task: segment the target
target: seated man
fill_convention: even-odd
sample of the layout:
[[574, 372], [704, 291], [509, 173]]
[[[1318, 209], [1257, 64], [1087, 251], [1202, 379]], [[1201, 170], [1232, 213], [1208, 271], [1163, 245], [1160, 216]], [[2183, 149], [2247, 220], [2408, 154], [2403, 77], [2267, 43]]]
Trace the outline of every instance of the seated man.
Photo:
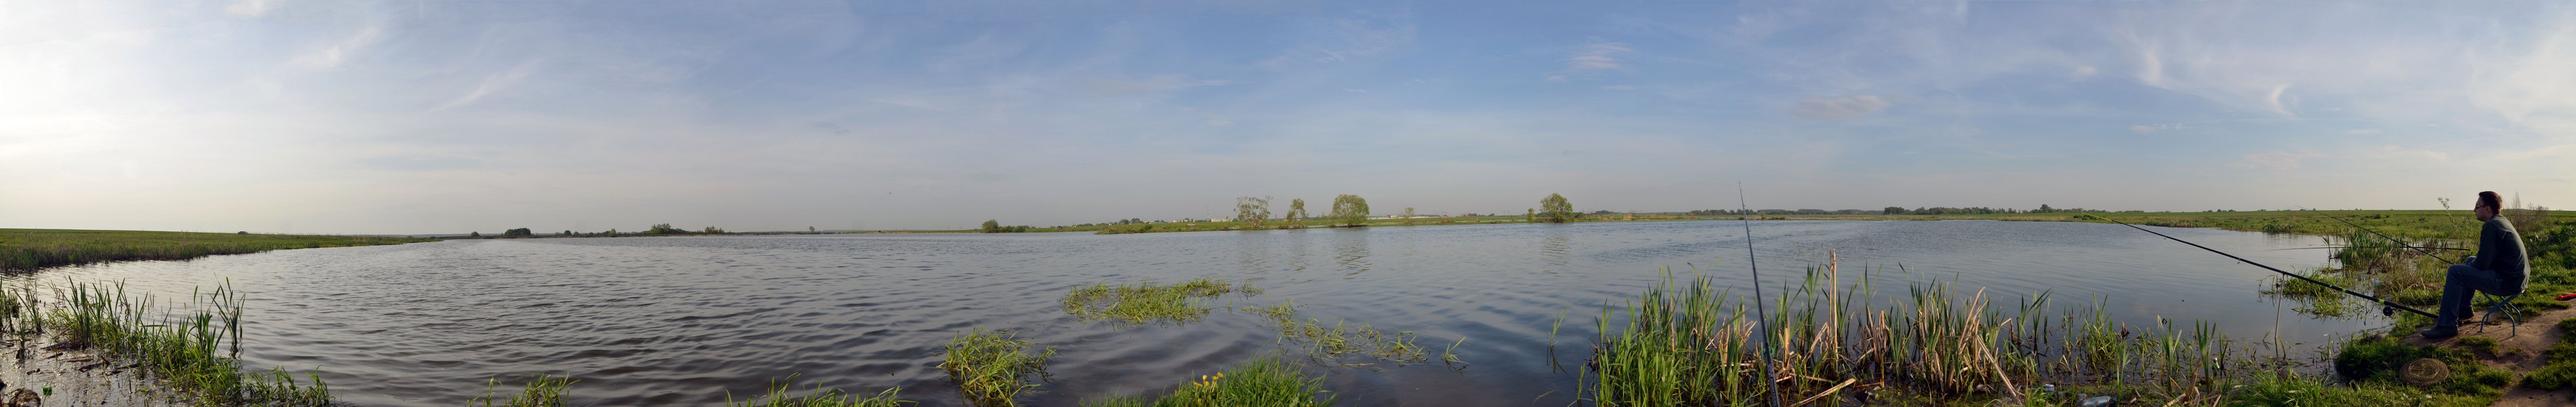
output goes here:
[[2496, 192], [2486, 191], [2479, 194], [2474, 211], [2476, 218], [2483, 222], [2477, 255], [2464, 259], [2463, 264], [2455, 264], [2449, 267], [2435, 327], [2420, 332], [2427, 339], [2437, 339], [2456, 336], [2458, 322], [2471, 313], [2472, 290], [2498, 296], [2508, 296], [2519, 293], [2526, 287], [2528, 271], [2526, 254], [2518, 233], [2510, 222], [2497, 216], [2502, 199]]

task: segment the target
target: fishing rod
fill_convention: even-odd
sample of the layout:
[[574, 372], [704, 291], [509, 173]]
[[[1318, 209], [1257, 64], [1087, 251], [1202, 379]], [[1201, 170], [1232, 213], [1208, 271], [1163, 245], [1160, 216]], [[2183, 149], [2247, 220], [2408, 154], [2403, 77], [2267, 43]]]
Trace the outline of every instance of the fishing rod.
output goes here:
[[2133, 225], [2086, 212], [2084, 215], [2130, 227], [2227, 257], [2283, 275], [2295, 278], [2355, 296], [2383, 304], [2382, 314], [2393, 315], [2393, 310], [2401, 310], [2433, 318], [2440, 318], [2434, 314], [2369, 295], [2360, 293], [2311, 278], [2288, 272], [2214, 249]]
[[2413, 246], [2406, 242], [2372, 230], [2357, 224], [2311, 208], [2301, 208], [2304, 210], [2318, 214], [2380, 237], [2388, 239], [2404, 247], [2415, 249], [2420, 253], [2443, 261], [2452, 264], [2459, 264], [2448, 259], [2427, 251], [2423, 248]]
[[[2350, 249], [2358, 246], [2322, 246], [2320, 247], [2299, 247], [2291, 248], [2265, 249], [2269, 251], [2294, 250], [2336, 249]], [[2420, 249], [2459, 251], [2466, 251], [2471, 249], [2461, 248], [2437, 247], [2423, 247]]]
[[[1746, 201], [1741, 181], [1738, 181], [1740, 213], [1739, 219], [1743, 222], [1748, 254], [1747, 260], [1751, 270], [1756, 298], [1754, 302], [1757, 308], [1756, 328], [1764, 332], [1766, 343], [1771, 347], [1779, 347], [1786, 346], [1777, 341], [1777, 334], [1767, 329], [1767, 314], [1764, 303], [1767, 297], [1762, 294], [1762, 284], [1758, 272], [1758, 264], [1755, 260], [1752, 234], [1749, 219], [1749, 205]], [[1769, 365], [1770, 354], [1757, 358], [1760, 368], [1764, 370], [1762, 377], [1769, 387], [1770, 402], [1773, 407], [1782, 407], [1782, 400], [1777, 380], [1772, 380], [1772, 375], [1777, 373]]]

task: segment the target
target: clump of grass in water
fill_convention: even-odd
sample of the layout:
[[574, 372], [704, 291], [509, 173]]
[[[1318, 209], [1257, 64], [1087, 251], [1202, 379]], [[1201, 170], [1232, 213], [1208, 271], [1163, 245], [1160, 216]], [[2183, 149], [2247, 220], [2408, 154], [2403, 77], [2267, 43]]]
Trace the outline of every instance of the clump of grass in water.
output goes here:
[[[2284, 297], [2297, 301], [2299, 306], [2295, 311], [2305, 314], [2329, 317], [2352, 317], [2358, 308], [2351, 306], [2348, 295], [2327, 286], [2295, 278], [2276, 277], [2271, 286], [2263, 289], [2261, 293]], [[2350, 287], [2356, 285], [2358, 280], [2348, 275], [2349, 271], [2340, 271], [2328, 269], [2319, 269], [2303, 274], [2306, 277], [2338, 286]]]
[[885, 390], [873, 396], [864, 397], [845, 393], [837, 389], [822, 389], [817, 385], [809, 390], [807, 394], [800, 396], [789, 394], [795, 374], [783, 379], [773, 379], [768, 391], [765, 395], [737, 404], [733, 402], [729, 391], [725, 407], [895, 407], [916, 403], [898, 398], [899, 387]]
[[1185, 383], [1168, 395], [1155, 399], [1133, 396], [1081, 400], [1080, 407], [1223, 407], [1248, 406], [1275, 407], [1324, 407], [1333, 405], [1333, 397], [1318, 395], [1326, 392], [1319, 387], [1323, 378], [1306, 376], [1296, 368], [1279, 360], [1265, 357], [1240, 364], [1223, 372], [1201, 376], [1196, 380]]
[[1209, 308], [1201, 304], [1201, 299], [1215, 297], [1231, 292], [1241, 292], [1251, 296], [1260, 291], [1247, 283], [1238, 289], [1224, 281], [1205, 278], [1197, 278], [1179, 284], [1159, 285], [1149, 282], [1139, 282], [1115, 286], [1105, 283], [1079, 287], [1067, 293], [1062, 300], [1064, 312], [1086, 320], [1113, 319], [1132, 324], [1141, 324], [1158, 321], [1179, 322], [1196, 321], [1209, 312]]
[[[1307, 345], [1307, 358], [1326, 365], [1366, 365], [1366, 363], [1346, 363], [1345, 356], [1362, 355], [1396, 363], [1400, 366], [1428, 360], [1424, 349], [1415, 343], [1418, 338], [1412, 331], [1383, 332], [1365, 323], [1353, 326], [1337, 320], [1328, 326], [1318, 319], [1297, 320], [1293, 300], [1266, 307], [1245, 307], [1246, 310], [1265, 317], [1281, 331], [1279, 341], [1283, 343], [1292, 341]], [[1459, 362], [1453, 354], [1444, 354], [1444, 361]]]
[[2393, 270], [2402, 260], [2402, 256], [2408, 255], [2407, 250], [2394, 241], [2357, 229], [2350, 229], [2341, 235], [2325, 238], [2327, 245], [2338, 247], [2330, 257], [2345, 265], [2345, 268], [2355, 270], [2384, 271]]
[[165, 379], [171, 388], [183, 391], [196, 405], [243, 405], [310, 406], [329, 405], [332, 397], [328, 387], [315, 372], [307, 372], [310, 385], [298, 380], [280, 368], [265, 373], [243, 370], [238, 361], [243, 303], [228, 283], [209, 293], [192, 293], [189, 303], [161, 310], [160, 322], [146, 324], [146, 316], [155, 310], [153, 296], [127, 296], [121, 282], [114, 284], [68, 282], [54, 291], [62, 306], [30, 314], [36, 325], [55, 332], [60, 346], [90, 349], [104, 356], [136, 362], [147, 373]]
[[567, 405], [566, 398], [569, 393], [569, 386], [578, 381], [566, 376], [560, 377], [543, 374], [537, 374], [526, 381], [519, 392], [505, 399], [501, 399], [494, 388], [498, 382], [497, 378], [487, 380], [487, 389], [465, 403], [470, 407], [491, 407], [496, 405], [510, 407], [558, 407]]
[[946, 347], [947, 354], [939, 367], [947, 372], [952, 380], [957, 382], [969, 401], [980, 406], [1014, 406], [1018, 394], [1037, 385], [1023, 381], [1022, 376], [1034, 373], [1043, 375], [1045, 363], [1056, 354], [1050, 347], [1035, 355], [1024, 352], [1032, 346], [1029, 342], [1013, 340], [1011, 334], [1005, 331], [988, 331], [978, 328], [954, 338]]

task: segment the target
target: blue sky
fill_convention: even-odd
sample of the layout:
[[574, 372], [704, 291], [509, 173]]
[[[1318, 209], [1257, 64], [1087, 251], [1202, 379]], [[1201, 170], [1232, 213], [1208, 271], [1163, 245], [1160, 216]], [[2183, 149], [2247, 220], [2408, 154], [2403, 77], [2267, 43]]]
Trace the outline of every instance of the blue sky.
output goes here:
[[1906, 206], [2084, 207], [2117, 209], [2430, 208], [2494, 189], [2542, 206], [2576, 201], [2576, 22], [2576, 9], [2549, 2], [1891, 2], [1084, 2], [255, 1], [0, 1], [0, 174], [0, 226], [324, 233], [422, 233], [636, 229], [656, 222], [737, 230], [962, 228], [990, 219], [1043, 226], [1126, 218], [1226, 217], [1236, 195], [1303, 198], [1320, 207], [1338, 193], [1361, 194], [1380, 212], [1518, 212], [1557, 192], [1584, 210], [1667, 211], [1732, 207], [1739, 179], [1756, 207], [1837, 209]]

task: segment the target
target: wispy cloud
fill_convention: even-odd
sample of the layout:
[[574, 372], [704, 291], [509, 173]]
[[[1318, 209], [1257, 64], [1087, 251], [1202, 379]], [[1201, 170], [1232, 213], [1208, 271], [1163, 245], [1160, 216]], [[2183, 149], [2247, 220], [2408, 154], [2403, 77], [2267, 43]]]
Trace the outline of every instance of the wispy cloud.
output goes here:
[[382, 35], [381, 27], [371, 25], [360, 30], [349, 37], [310, 53], [295, 58], [288, 64], [308, 69], [326, 70], [335, 68], [342, 64], [350, 55], [376, 43]]
[[529, 61], [507, 71], [487, 75], [472, 88], [440, 105], [430, 110], [442, 111], [469, 105], [488, 97], [505, 91], [516, 86], [524, 79], [539, 69], [542, 64], [537, 61]]
[[1346, 62], [1356, 59], [1381, 55], [1403, 49], [1413, 44], [1416, 36], [1416, 28], [1411, 11], [1398, 10], [1386, 12], [1352, 12], [1342, 17], [1305, 22], [1306, 28], [1302, 29], [1306, 41], [1255, 64], [1268, 69], [1284, 69], [1300, 63], [1327, 64]]
[[2300, 168], [2303, 160], [2320, 157], [2321, 155], [2305, 150], [2297, 151], [2274, 151], [2248, 154], [2244, 156], [2233, 165], [2239, 168], [2261, 168], [2275, 170], [2290, 170]]
[[2143, 134], [2151, 133], [2160, 131], [2183, 130], [2190, 128], [2180, 123], [2159, 123], [2157, 124], [2142, 124], [2129, 126], [2130, 130], [2136, 133]]
[[1837, 97], [1812, 97], [1801, 100], [1787, 111], [1791, 115], [1813, 119], [1834, 120], [1856, 118], [1877, 113], [1889, 107], [1891, 103], [1888, 99], [1873, 95], [1858, 95]]
[[[2576, 6], [2545, 3], [2176, 3], [2145, 8], [2102, 3], [1957, 2], [1908, 7], [1836, 2], [1658, 3], [1612, 7], [1492, 5], [1475, 9], [1296, 5], [1202, 6], [1183, 11], [1118, 4], [940, 4], [920, 9], [645, 1], [611, 13], [563, 2], [432, 2], [373, 8], [291, 0], [207, 0], [200, 13], [161, 13], [140, 2], [37, 3], [0, 17], [0, 145], [0, 173], [30, 174], [0, 187], [0, 225], [264, 231], [292, 218], [305, 231], [361, 233], [628, 227], [667, 222], [755, 229], [960, 227], [996, 217], [1014, 225], [1222, 215], [1234, 194], [1319, 198], [1354, 192], [1389, 205], [1459, 212], [1515, 211], [1550, 191], [1608, 209], [1681, 210], [1709, 200], [1633, 174], [1720, 173], [1775, 181], [1781, 207], [2058, 205], [2139, 209], [2205, 209], [2230, 205], [2422, 207], [2423, 191], [2304, 182], [2309, 172], [2337, 171], [2392, 185], [2436, 185], [2468, 175], [2546, 203], [2576, 198], [2576, 75]], [[455, 205], [461, 195], [499, 204]]]

